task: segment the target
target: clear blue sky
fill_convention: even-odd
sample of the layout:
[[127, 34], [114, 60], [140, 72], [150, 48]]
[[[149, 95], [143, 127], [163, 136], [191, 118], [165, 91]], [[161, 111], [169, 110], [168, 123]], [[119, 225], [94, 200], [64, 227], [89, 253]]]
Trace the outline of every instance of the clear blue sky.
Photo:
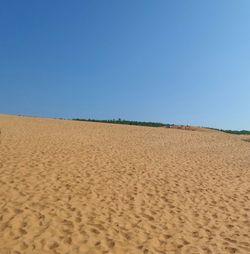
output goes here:
[[120, 0], [100, 0], [82, 1], [45, 0], [39, 1], [29, 0], [1, 0], [0, 10], [0, 113], [51, 117], [59, 117], [72, 118], [76, 117], [104, 119], [119, 118], [134, 120], [159, 121], [168, 123], [185, 124], [236, 129], [250, 129], [250, 0], [244, 0], [149, 0]]

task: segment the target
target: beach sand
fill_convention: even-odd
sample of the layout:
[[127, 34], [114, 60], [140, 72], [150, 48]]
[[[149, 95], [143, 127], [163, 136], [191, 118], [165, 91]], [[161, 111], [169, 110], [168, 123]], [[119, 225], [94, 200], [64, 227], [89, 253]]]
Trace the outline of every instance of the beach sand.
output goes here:
[[154, 253], [171, 254], [250, 253], [250, 142], [244, 141], [242, 136], [236, 136], [209, 130], [193, 131], [108, 124], [0, 115], [0, 254], [7, 254], [75, 254], [116, 253], [147, 254]]

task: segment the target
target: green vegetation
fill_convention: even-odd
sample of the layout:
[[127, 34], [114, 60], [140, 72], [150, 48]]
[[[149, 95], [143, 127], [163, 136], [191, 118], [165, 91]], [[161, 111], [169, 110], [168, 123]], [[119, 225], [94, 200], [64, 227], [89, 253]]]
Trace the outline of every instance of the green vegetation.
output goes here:
[[[140, 126], [153, 127], [165, 127], [169, 128], [175, 126], [174, 124], [167, 124], [156, 122], [151, 122], [133, 121], [120, 119], [104, 120], [88, 119], [83, 119], [77, 118], [71, 120], [82, 121], [96, 122], [105, 123], [119, 124], [130, 125]], [[244, 130], [239, 131], [235, 130], [228, 130], [212, 128], [207, 127], [205, 128], [215, 130], [231, 134], [244, 135], [250, 135], [250, 131]]]
[[205, 127], [208, 129], [210, 129], [219, 131], [231, 134], [242, 135], [250, 135], [250, 131], [246, 130], [239, 130], [241, 131], [233, 130], [228, 130], [213, 128]]
[[244, 130], [239, 131], [233, 130], [223, 130], [221, 129], [220, 131], [232, 134], [243, 135], [250, 135], [250, 131]]
[[118, 119], [108, 120], [104, 120], [86, 119], [82, 119], [76, 118], [78, 119], [73, 119], [71, 120], [82, 121], [88, 121], [93, 122], [108, 123], [117, 124], [134, 125], [139, 126], [156, 127], [168, 127], [172, 126], [170, 124], [166, 124], [155, 122], [149, 122], [133, 121]]

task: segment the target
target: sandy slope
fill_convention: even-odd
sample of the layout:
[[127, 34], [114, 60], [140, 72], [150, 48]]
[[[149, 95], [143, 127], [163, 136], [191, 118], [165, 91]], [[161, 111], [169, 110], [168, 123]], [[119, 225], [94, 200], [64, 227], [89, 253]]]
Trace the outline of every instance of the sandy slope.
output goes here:
[[213, 253], [250, 253], [250, 143], [244, 141], [239, 137], [213, 131], [190, 131], [160, 128], [154, 128], [68, 121], [8, 116], [0, 115], [0, 253], [27, 253], [31, 254], [68, 253], [122, 253], [174, 253], [178, 254]]

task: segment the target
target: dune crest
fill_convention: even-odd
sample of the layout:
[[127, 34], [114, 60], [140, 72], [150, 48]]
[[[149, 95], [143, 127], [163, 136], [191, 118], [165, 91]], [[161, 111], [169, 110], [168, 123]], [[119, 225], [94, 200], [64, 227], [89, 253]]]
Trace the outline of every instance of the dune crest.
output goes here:
[[0, 254], [53, 254], [136, 253], [149, 254], [156, 253], [181, 254], [250, 253], [250, 144], [235, 136], [213, 131], [182, 131], [174, 129], [142, 127], [46, 119], [0, 115]]

